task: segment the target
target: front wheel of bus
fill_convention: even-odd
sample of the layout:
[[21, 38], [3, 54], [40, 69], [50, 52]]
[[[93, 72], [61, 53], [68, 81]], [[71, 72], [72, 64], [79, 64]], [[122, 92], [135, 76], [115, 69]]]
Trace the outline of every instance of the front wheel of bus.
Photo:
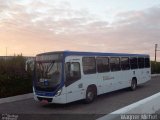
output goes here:
[[85, 103], [89, 103], [93, 102], [97, 95], [96, 90], [91, 87], [90, 87], [88, 88], [87, 89], [86, 94]]
[[134, 91], [135, 90], [137, 86], [137, 82], [136, 79], [133, 79], [131, 83], [131, 90]]

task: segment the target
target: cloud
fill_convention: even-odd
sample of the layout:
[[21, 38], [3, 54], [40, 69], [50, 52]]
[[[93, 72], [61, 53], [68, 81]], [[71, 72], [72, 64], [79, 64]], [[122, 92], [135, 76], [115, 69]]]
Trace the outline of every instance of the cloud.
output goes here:
[[[158, 7], [154, 7], [143, 11], [132, 11], [124, 13], [118, 14], [117, 17], [120, 17], [124, 19], [120, 19], [111, 25], [111, 26], [104, 22], [99, 21], [100, 25], [96, 26], [92, 25], [89, 24], [85, 26], [85, 30], [87, 30], [82, 34], [77, 34], [75, 38], [79, 38], [79, 43], [77, 43], [82, 45], [84, 50], [94, 51], [117, 52], [141, 53], [143, 53], [150, 54], [153, 59], [154, 53], [154, 45], [155, 43], [159, 43], [160, 31], [160, 21], [159, 23], [160, 15], [160, 8]], [[104, 26], [105, 27], [100, 27], [100, 26]], [[95, 22], [91, 23], [94, 24], [94, 23]]]
[[96, 16], [91, 14], [86, 10], [77, 10], [73, 9], [68, 2], [62, 2], [42, 1], [44, 0], [37, 1], [33, 1], [25, 2], [27, 1], [20, 2], [16, 0], [13, 2], [6, 0], [1, 3], [0, 8], [0, 43], [3, 49], [7, 46], [12, 50], [10, 51], [20, 52], [20, 51], [27, 55], [34, 55], [40, 52], [48, 51], [61, 50], [67, 50], [90, 51], [113, 52], [142, 53], [148, 53], [153, 57], [154, 48], [154, 44], [159, 42], [160, 34], [160, 6], [154, 6], [154, 7], [139, 11], [129, 11], [117, 14], [113, 23], [111, 23], [108, 21], [102, 20]]

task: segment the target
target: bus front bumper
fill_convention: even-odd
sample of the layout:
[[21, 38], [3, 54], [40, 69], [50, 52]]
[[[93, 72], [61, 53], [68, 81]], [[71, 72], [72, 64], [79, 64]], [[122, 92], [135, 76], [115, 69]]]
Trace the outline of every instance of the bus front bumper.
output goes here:
[[41, 96], [34, 94], [34, 98], [36, 101], [40, 101], [41, 102], [45, 101], [49, 103], [56, 103], [63, 104], [67, 103], [66, 98], [66, 94], [61, 95], [52, 97], [48, 96]]

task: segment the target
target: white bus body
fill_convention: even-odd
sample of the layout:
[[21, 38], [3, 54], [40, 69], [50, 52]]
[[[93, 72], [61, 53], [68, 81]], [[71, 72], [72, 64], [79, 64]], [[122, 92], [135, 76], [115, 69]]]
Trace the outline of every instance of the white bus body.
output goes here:
[[[149, 56], [147, 55], [132, 54], [104, 53], [94, 53], [76, 52], [64, 51], [64, 54], [62, 58], [62, 63], [59, 68], [61, 72], [61, 79], [59, 83], [59, 87], [56, 88], [52, 90], [47, 91], [47, 89], [44, 90], [37, 87], [36, 89], [36, 82], [33, 83], [35, 83], [33, 87], [34, 96], [35, 100], [40, 101], [45, 100], [49, 102], [50, 103], [59, 103], [63, 104], [79, 100], [85, 99], [88, 103], [93, 101], [96, 96], [102, 94], [121, 89], [129, 87], [131, 87], [133, 91], [136, 87], [136, 86], [144, 83], [151, 79], [151, 72], [150, 67]], [[44, 82], [51, 79], [41, 78], [38, 79], [35, 77], [34, 81], [40, 81], [40, 84], [43, 84], [42, 88], [47, 88], [48, 83], [46, 84]], [[137, 68], [134, 68], [134, 65], [130, 62], [134, 62], [134, 58], [136, 60], [137, 57]], [[40, 56], [52, 56], [50, 55], [55, 53], [48, 53], [37, 55]], [[35, 65], [37, 61], [43, 61], [43, 59], [39, 59], [41, 60], [36, 60]], [[46, 60], [49, 58], [49, 60], [53, 58], [49, 57], [44, 60]], [[69, 77], [67, 77], [67, 74], [69, 74]], [[142, 66], [139, 64], [143, 64]], [[130, 67], [133, 66], [133, 68]], [[57, 65], [58, 67], [58, 62]], [[113, 68], [115, 67], [116, 69]]]

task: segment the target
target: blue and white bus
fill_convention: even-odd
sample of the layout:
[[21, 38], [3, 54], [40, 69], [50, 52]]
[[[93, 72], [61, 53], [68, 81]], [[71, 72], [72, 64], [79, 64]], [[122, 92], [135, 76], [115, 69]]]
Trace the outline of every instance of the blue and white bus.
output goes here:
[[37, 101], [46, 101], [49, 103], [59, 103], [63, 104], [75, 101], [84, 99], [88, 103], [92, 102], [95, 98], [98, 95], [125, 88], [129, 87], [133, 90], [135, 90], [137, 86], [146, 82], [150, 80], [151, 78], [150, 60], [149, 55], [143, 54], [135, 54], [113, 53], [109, 53], [87, 52], [63, 51], [58, 52], [50, 52], [46, 53], [38, 54], [34, 63], [34, 74], [33, 87], [34, 99]]

